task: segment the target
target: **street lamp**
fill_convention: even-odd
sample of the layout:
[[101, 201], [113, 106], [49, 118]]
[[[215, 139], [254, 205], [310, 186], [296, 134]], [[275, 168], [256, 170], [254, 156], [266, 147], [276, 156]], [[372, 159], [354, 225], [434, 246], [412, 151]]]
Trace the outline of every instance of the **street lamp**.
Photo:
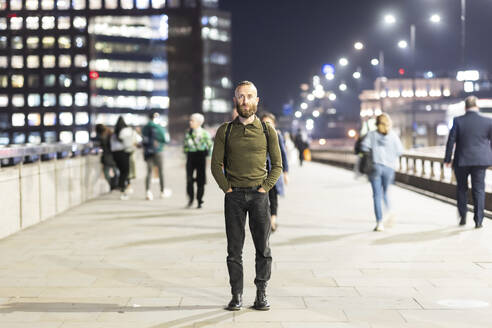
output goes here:
[[342, 66], [347, 66], [349, 62], [348, 61], [345, 57], [343, 57], [339, 59], [339, 64]]
[[363, 43], [359, 41], [354, 44], [354, 48], [357, 50], [362, 50], [364, 47]]
[[394, 15], [390, 14], [388, 14], [384, 16], [384, 22], [387, 24], [392, 24], [396, 23], [396, 19]]
[[436, 14], [434, 14], [430, 17], [430, 21], [433, 23], [438, 23], [442, 20], [441, 19], [440, 15]]
[[408, 44], [406, 40], [400, 40], [398, 43], [398, 47], [402, 49], [406, 49], [408, 46]]

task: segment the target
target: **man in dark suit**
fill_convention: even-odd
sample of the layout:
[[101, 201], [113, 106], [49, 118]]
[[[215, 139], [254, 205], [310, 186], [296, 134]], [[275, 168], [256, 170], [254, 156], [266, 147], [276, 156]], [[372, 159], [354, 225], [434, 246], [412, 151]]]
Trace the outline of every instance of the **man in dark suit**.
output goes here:
[[444, 162], [447, 167], [451, 167], [451, 159], [453, 151], [453, 146], [456, 145], [454, 152], [453, 166], [457, 181], [457, 201], [459, 214], [461, 218], [459, 225], [466, 225], [467, 202], [468, 176], [471, 175], [472, 189], [474, 208], [474, 219], [476, 228], [481, 228], [482, 226], [485, 198], [485, 176], [487, 168], [492, 165], [492, 119], [480, 115], [476, 96], [470, 96], [465, 99], [465, 105], [466, 111], [465, 115], [457, 117], [453, 120], [453, 125], [448, 138]]

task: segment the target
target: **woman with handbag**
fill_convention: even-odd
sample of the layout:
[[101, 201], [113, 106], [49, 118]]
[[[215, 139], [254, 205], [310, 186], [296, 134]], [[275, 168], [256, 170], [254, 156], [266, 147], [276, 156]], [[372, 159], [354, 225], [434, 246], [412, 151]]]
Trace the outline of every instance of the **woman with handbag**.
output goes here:
[[376, 124], [377, 130], [369, 132], [362, 142], [362, 151], [371, 153], [373, 165], [372, 172], [367, 172], [370, 180], [373, 193], [374, 210], [376, 218], [376, 226], [373, 231], [384, 231], [382, 208], [382, 202], [384, 201], [387, 211], [391, 210], [388, 194], [389, 185], [393, 183], [394, 179], [396, 163], [403, 150], [401, 142], [398, 136], [391, 130], [392, 122], [389, 114], [381, 114], [376, 119]]
[[[187, 207], [191, 207], [194, 199], [194, 181], [197, 185], [197, 192], [196, 194], [198, 203], [197, 208], [202, 208], [204, 191], [204, 186], [206, 182], [206, 158], [211, 154], [212, 146], [212, 140], [209, 132], [205, 130], [201, 127], [204, 121], [204, 116], [199, 113], [195, 113], [190, 116], [190, 130], [185, 134], [184, 145], [184, 151], [187, 156], [186, 165], [187, 187], [188, 202]], [[196, 173], [196, 177], [194, 177], [195, 171]]]

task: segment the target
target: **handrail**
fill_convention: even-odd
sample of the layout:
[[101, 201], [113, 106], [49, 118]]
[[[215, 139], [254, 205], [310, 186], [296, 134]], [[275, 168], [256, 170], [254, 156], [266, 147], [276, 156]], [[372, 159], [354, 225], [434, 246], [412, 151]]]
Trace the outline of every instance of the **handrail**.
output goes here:
[[61, 153], [66, 153], [71, 152], [72, 154], [76, 154], [81, 153], [85, 154], [89, 152], [93, 149], [93, 143], [81, 144], [77, 144], [75, 143], [71, 144], [59, 143], [54, 144], [28, 145], [12, 145], [5, 147], [0, 147], [0, 160], [10, 159], [17, 158], [21, 158], [29, 156], [38, 156], [50, 154]]

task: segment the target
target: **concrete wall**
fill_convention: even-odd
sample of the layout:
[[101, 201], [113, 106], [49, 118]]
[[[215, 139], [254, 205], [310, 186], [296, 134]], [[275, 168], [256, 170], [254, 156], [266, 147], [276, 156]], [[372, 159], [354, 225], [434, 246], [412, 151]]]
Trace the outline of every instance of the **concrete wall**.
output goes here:
[[47, 161], [0, 168], [0, 239], [5, 237], [63, 212], [86, 201], [109, 191], [109, 187], [104, 179], [100, 162], [100, 156], [85, 156]]

